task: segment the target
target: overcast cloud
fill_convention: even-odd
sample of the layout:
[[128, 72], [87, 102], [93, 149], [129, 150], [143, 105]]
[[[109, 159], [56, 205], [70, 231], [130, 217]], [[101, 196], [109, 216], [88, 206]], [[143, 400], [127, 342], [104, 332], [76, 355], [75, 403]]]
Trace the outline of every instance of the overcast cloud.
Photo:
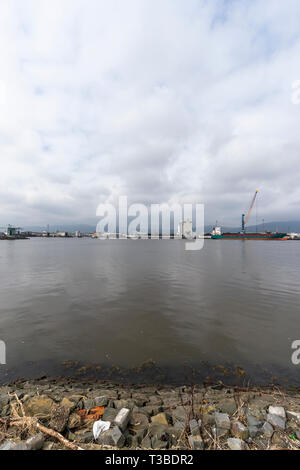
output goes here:
[[128, 195], [133, 202], [195, 201], [206, 203], [206, 223], [217, 220], [226, 225], [240, 223], [240, 213], [246, 209], [256, 189], [260, 190], [259, 217], [268, 220], [299, 219], [300, 189], [300, 107], [291, 102], [292, 83], [300, 78], [300, 0], [60, 0], [1, 0], [0, 5], [0, 161], [0, 226], [10, 222], [23, 225], [81, 222], [94, 220], [98, 203], [111, 201], [119, 195]]

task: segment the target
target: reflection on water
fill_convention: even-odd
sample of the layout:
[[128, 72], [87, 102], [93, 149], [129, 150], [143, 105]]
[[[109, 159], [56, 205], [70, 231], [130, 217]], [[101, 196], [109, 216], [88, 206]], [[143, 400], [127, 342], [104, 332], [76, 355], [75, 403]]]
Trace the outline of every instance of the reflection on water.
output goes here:
[[291, 342], [300, 338], [299, 318], [300, 243], [284, 241], [242, 241], [206, 240], [203, 251], [184, 251], [184, 241], [137, 240], [33, 239], [28, 241], [0, 242], [0, 266], [1, 274], [0, 297], [0, 338], [7, 344], [7, 370], [26, 376], [31, 367], [37, 372], [57, 372], [61, 363], [66, 360], [105, 365], [117, 364], [121, 367], [131, 368], [151, 359], [166, 370], [179, 368], [184, 364], [236, 364], [252, 369], [253, 375], [265, 367], [282, 380], [287, 376], [291, 382], [299, 376], [298, 368], [291, 363]]

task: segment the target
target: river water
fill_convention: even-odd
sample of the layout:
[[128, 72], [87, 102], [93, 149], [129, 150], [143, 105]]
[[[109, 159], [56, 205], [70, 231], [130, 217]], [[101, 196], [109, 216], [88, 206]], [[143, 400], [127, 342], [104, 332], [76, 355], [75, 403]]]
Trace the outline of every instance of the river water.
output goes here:
[[300, 365], [293, 365], [291, 343], [300, 338], [300, 241], [272, 241], [206, 240], [202, 251], [185, 251], [185, 242], [180, 240], [97, 240], [87, 239], [39, 239], [8, 241], [0, 241], [0, 339], [6, 343], [6, 365], [0, 365], [0, 381], [16, 378], [43, 375], [93, 374], [122, 380], [126, 377], [165, 381], [182, 380], [189, 374], [198, 374], [201, 379], [216, 376], [225, 382], [231, 381], [233, 373], [242, 381], [287, 383], [300, 384]]

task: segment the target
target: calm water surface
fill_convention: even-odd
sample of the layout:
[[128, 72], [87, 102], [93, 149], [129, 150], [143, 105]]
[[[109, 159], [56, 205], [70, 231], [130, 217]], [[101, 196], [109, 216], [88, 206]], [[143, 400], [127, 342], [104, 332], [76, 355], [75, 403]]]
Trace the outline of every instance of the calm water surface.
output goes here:
[[136, 367], [151, 359], [166, 374], [171, 370], [174, 377], [189, 364], [207, 375], [209, 366], [228, 365], [243, 367], [254, 381], [264, 374], [277, 377], [278, 382], [300, 383], [300, 366], [294, 366], [291, 361], [291, 342], [300, 338], [300, 242], [280, 241], [242, 241], [206, 240], [203, 251], [184, 251], [184, 242], [177, 240], [148, 240], [32, 239], [21, 241], [0, 241], [0, 339], [5, 341], [7, 348], [7, 366], [0, 366], [0, 380], [20, 376], [63, 373], [69, 369], [62, 361], [74, 361], [99, 367], [93, 370], [117, 365], [127, 370]]

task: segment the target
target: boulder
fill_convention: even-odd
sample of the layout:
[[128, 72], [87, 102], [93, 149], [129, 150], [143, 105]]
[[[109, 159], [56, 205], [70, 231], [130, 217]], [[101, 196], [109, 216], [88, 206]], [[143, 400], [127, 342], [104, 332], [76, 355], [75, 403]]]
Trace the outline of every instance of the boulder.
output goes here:
[[247, 447], [246, 443], [242, 440], [238, 438], [229, 438], [227, 441], [227, 443], [228, 447], [232, 450], [246, 450], [247, 448]]
[[43, 446], [45, 441], [44, 436], [42, 433], [39, 433], [35, 435], [26, 440], [26, 445], [29, 450], [40, 450]]
[[234, 421], [231, 428], [231, 433], [233, 437], [243, 440], [247, 440], [249, 436], [249, 432], [247, 428], [239, 421]]
[[291, 411], [287, 411], [286, 414], [288, 419], [293, 421], [300, 426], [300, 412]]
[[275, 429], [279, 429], [283, 431], [285, 430], [285, 420], [280, 416], [276, 414], [270, 414], [270, 412], [267, 416], [267, 422], [271, 424]]
[[80, 416], [76, 413], [72, 413], [69, 418], [68, 423], [69, 430], [70, 429], [75, 429], [81, 426], [81, 420]]
[[277, 406], [269, 406], [268, 413], [272, 415], [275, 415], [281, 417], [284, 421], [286, 420], [286, 416], [285, 409], [283, 407]]
[[260, 434], [260, 429], [256, 426], [248, 426], [249, 437], [253, 438], [252, 439], [256, 437]]
[[50, 424], [48, 425], [53, 429], [60, 433], [62, 433], [66, 427], [70, 413], [70, 408], [63, 406], [60, 405], [52, 409]]
[[258, 427], [262, 426], [263, 422], [259, 420], [254, 416], [250, 414], [246, 414], [247, 418], [248, 427], [249, 426], [254, 426]]
[[273, 426], [268, 422], [265, 422], [262, 427], [262, 431], [263, 435], [267, 438], [271, 438], [274, 432]]
[[237, 408], [237, 406], [235, 400], [232, 398], [228, 398], [228, 399], [220, 401], [220, 402], [218, 405], [219, 410], [223, 413], [227, 414], [230, 416], [231, 416], [236, 412]]
[[116, 426], [112, 428], [102, 433], [101, 433], [97, 440], [97, 443], [104, 445], [120, 448], [124, 446], [125, 442], [125, 438], [118, 426]]
[[64, 397], [61, 402], [61, 406], [65, 406], [64, 407], [69, 409], [70, 411], [70, 412], [74, 410], [78, 401], [70, 400], [69, 398], [65, 397]]
[[156, 415], [152, 417], [151, 418], [151, 422], [159, 423], [164, 425], [168, 426], [170, 421], [170, 417], [165, 413], [160, 413]]
[[24, 404], [24, 409], [27, 416], [29, 416], [44, 419], [50, 419], [53, 410], [55, 406], [55, 403], [52, 399], [45, 395], [39, 395], [41, 396], [36, 396], [28, 400]]
[[215, 415], [215, 423], [217, 428], [220, 429], [224, 429], [229, 430], [231, 425], [230, 422], [230, 420], [228, 414], [224, 413], [220, 413], [216, 412]]
[[0, 447], [0, 451], [10, 450], [14, 451], [21, 450], [19, 451], [29, 450], [25, 442], [17, 442], [10, 440], [6, 440]]
[[200, 436], [200, 430], [199, 425], [197, 421], [198, 420], [193, 419], [191, 421], [190, 419], [189, 425], [192, 436]]
[[107, 406], [109, 401], [107, 396], [98, 396], [100, 397], [95, 397], [94, 402], [96, 407], [105, 407]]
[[202, 439], [200, 435], [191, 435], [193, 436], [189, 436], [188, 441], [190, 446], [192, 450], [203, 450], [204, 448], [204, 444]]
[[130, 417], [130, 410], [125, 408], [122, 408], [118, 413], [116, 417], [115, 418], [114, 423], [118, 426], [121, 431], [125, 431], [125, 430], [127, 427]]
[[129, 422], [129, 429], [132, 435], [141, 435], [143, 434], [143, 438], [144, 436], [149, 424], [148, 418], [145, 414], [133, 412], [131, 415]]
[[213, 435], [217, 438], [227, 438], [229, 435], [229, 430], [227, 429], [219, 428], [215, 426], [213, 428], [212, 426], [212, 431]]

